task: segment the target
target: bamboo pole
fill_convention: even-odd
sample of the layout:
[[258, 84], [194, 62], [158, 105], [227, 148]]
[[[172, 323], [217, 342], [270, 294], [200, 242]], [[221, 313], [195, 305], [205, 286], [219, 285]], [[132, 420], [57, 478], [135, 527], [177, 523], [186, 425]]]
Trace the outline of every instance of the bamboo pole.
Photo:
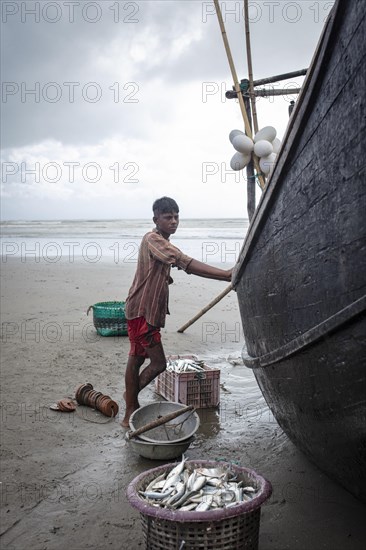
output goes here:
[[[253, 217], [256, 207], [255, 200], [255, 193], [256, 187], [255, 189], [254, 166], [252, 158], [246, 167], [247, 181], [247, 207], [249, 222]], [[244, 101], [249, 120], [251, 120], [251, 110], [250, 101], [248, 97], [244, 97]]]
[[261, 85], [267, 84], [280, 81], [285, 80], [299, 76], [303, 76], [307, 74], [308, 69], [304, 69], [296, 71], [282, 74], [257, 80], [253, 82], [253, 86], [255, 87]]
[[251, 49], [250, 30], [249, 17], [249, 13], [248, 0], [244, 0], [244, 15], [245, 25], [246, 41], [247, 63], [248, 67], [249, 89], [251, 107], [253, 120], [254, 132], [257, 133], [259, 129], [258, 124], [257, 112], [256, 107], [256, 99], [254, 95], [253, 76], [252, 58]]
[[284, 95], [282, 96], [300, 94], [301, 90], [301, 88], [295, 88], [286, 90], [288, 89], [269, 90], [263, 89], [254, 91], [254, 95], [260, 97], [266, 97], [277, 96]]
[[177, 332], [182, 333], [190, 326], [195, 322], [215, 305], [225, 296], [233, 289], [233, 287], [231, 283], [227, 288], [223, 291], [214, 299], [206, 306], [202, 309], [190, 320], [186, 323], [179, 329], [178, 328]]
[[[301, 88], [277, 89], [264, 89], [254, 90], [253, 95], [256, 97], [266, 97], [283, 95], [284, 96], [289, 95], [300, 94]], [[225, 97], [228, 99], [237, 99], [237, 93], [233, 90], [229, 90], [225, 92]], [[242, 92], [243, 98], [249, 97], [249, 94], [246, 92]]]
[[[215, 7], [218, 20], [221, 31], [224, 44], [233, 80], [235, 89], [239, 102], [240, 107], [244, 122], [245, 128], [246, 133], [248, 137], [252, 139], [252, 134], [249, 121], [247, 115], [242, 94], [235, 67], [232, 56], [222, 15], [220, 6], [218, 0], [214, 0]], [[260, 185], [262, 189], [265, 187], [265, 180], [261, 174], [261, 170], [260, 170], [257, 156], [253, 154], [253, 158], [255, 167]]]

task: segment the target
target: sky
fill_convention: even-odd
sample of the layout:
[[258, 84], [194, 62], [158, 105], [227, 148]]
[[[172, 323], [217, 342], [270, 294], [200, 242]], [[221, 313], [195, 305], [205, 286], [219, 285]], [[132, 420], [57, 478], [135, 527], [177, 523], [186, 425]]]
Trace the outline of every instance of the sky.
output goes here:
[[[166, 195], [176, 198], [183, 218], [235, 218], [247, 216], [245, 171], [232, 172], [229, 162], [235, 151], [228, 138], [231, 129], [245, 129], [238, 100], [226, 100], [225, 93], [233, 84], [213, 2], [196, 0], [90, 1], [3, 1], [1, 5], [1, 74], [2, 86], [1, 109], [1, 220], [94, 219], [151, 218], [151, 205], [156, 198]], [[327, 15], [334, 2], [325, 0], [249, 0], [249, 11], [254, 80], [309, 67]], [[220, 2], [228, 37], [239, 79], [248, 77], [242, 0]], [[298, 96], [287, 95], [276, 99], [260, 98], [257, 103], [259, 127], [274, 126], [281, 140], [287, 127], [289, 102]], [[302, 86], [304, 78], [273, 84], [275, 88]]]

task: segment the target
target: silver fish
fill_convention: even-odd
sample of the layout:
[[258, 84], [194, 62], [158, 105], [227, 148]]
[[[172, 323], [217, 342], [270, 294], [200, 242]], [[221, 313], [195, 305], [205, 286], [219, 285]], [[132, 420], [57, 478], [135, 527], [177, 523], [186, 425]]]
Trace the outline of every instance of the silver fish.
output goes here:
[[242, 503], [236, 501], [235, 502], [231, 502], [227, 504], [226, 504], [225, 508], [230, 508], [238, 505]]
[[162, 479], [164, 480], [160, 480], [153, 484], [150, 490], [156, 491], [157, 490], [162, 490], [163, 487], [166, 481], [166, 480]]
[[179, 501], [175, 502], [172, 506], [174, 509], [178, 508], [193, 496], [198, 493], [193, 491], [187, 491], [189, 492], [185, 492], [185, 494], [181, 497]]
[[197, 477], [197, 472], [195, 471], [193, 471], [189, 477], [187, 483], [187, 489], [192, 490], [193, 485]]
[[245, 484], [244, 479], [227, 467], [207, 468], [194, 468], [190, 465], [186, 467], [186, 458], [183, 454], [182, 460], [167, 474], [163, 473], [149, 483], [145, 490], [138, 492], [150, 505], [175, 510], [190, 511], [188, 510], [205, 511], [212, 509], [230, 508], [242, 503], [251, 501], [258, 492], [257, 488]]
[[156, 492], [150, 491], [148, 492], [140, 491], [140, 494], [146, 498], [156, 500], [160, 500], [165, 498], [171, 495], [171, 494], [174, 490], [174, 487], [170, 487], [166, 492]]
[[196, 509], [197, 512], [201, 512], [206, 511], [210, 509], [213, 502], [213, 496], [210, 496], [210, 497], [206, 499], [199, 504]]
[[187, 486], [188, 482], [190, 475], [189, 471], [186, 469], [184, 469], [182, 473], [182, 479], [183, 481]]
[[182, 460], [178, 465], [173, 468], [169, 474], [168, 473], [167, 479], [176, 475], [180, 475], [184, 469], [185, 463], [187, 459], [183, 453], [182, 458]]
[[207, 481], [207, 485], [210, 485], [214, 487], [222, 487], [224, 483], [223, 479], [215, 478], [208, 478]]
[[167, 478], [162, 490], [164, 493], [169, 487], [174, 486], [180, 481], [180, 474], [174, 474], [176, 475]]
[[184, 495], [185, 491], [185, 483], [181, 482], [177, 484], [176, 488], [176, 492], [171, 496], [169, 498], [166, 503], [167, 508], [168, 507], [178, 500]]
[[193, 482], [192, 486], [192, 490], [195, 491], [199, 491], [206, 483], [206, 477], [204, 476], [200, 476]]
[[203, 363], [202, 362], [185, 359], [179, 359], [177, 360], [172, 360], [168, 361], [167, 366], [167, 371], [173, 371], [178, 373], [190, 371], [200, 372], [204, 371]]
[[203, 493], [202, 490], [192, 494], [189, 499], [189, 502], [194, 502], [198, 504], [202, 502], [206, 497]]
[[217, 493], [218, 492], [218, 488], [213, 486], [209, 485], [207, 481], [206, 485], [204, 485], [202, 489], [204, 494], [207, 495], [213, 495]]
[[221, 501], [223, 505], [226, 505], [235, 500], [235, 492], [232, 491], [228, 489], [227, 490], [223, 490], [221, 493]]
[[180, 511], [191, 511], [196, 509], [197, 507], [197, 503], [191, 502], [191, 503], [184, 505], [180, 507]]
[[196, 470], [198, 474], [203, 475], [206, 477], [213, 478], [220, 478], [220, 476], [224, 476], [226, 474], [226, 470], [224, 470], [221, 468], [199, 468]]
[[242, 502], [243, 500], [243, 489], [239, 487], [238, 486], [235, 490], [235, 497], [237, 502]]
[[156, 478], [149, 483], [145, 490], [145, 491], [149, 491], [155, 488], [155, 484], [160, 482], [160, 481], [165, 479], [165, 477], [166, 473], [164, 472], [161, 474]]

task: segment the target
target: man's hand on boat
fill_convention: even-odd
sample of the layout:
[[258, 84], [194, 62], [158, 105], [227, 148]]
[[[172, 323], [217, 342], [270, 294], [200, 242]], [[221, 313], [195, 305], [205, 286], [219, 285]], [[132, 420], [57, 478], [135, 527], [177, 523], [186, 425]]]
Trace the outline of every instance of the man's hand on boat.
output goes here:
[[187, 270], [187, 272], [191, 273], [198, 276], [219, 280], [222, 280], [230, 282], [231, 281], [233, 268], [226, 270], [216, 267], [210, 265], [199, 261], [195, 259], [192, 259]]

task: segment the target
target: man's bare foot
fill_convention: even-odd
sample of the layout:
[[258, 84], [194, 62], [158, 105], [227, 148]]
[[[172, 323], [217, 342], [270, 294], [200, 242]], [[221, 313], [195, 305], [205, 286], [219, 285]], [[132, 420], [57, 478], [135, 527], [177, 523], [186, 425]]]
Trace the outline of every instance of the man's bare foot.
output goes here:
[[120, 422], [122, 423], [120, 423], [123, 428], [128, 428], [129, 426], [129, 416], [127, 419], [126, 417]]
[[139, 403], [133, 410], [129, 411], [126, 410], [124, 418], [121, 422], [121, 426], [125, 428], [128, 428], [129, 426], [129, 420], [132, 413], [140, 407]]
[[[129, 416], [131, 415], [128, 416], [126, 411], [124, 419], [120, 422], [120, 425], [125, 428], [128, 428], [129, 426]], [[126, 390], [123, 394], [123, 398], [126, 403]]]

